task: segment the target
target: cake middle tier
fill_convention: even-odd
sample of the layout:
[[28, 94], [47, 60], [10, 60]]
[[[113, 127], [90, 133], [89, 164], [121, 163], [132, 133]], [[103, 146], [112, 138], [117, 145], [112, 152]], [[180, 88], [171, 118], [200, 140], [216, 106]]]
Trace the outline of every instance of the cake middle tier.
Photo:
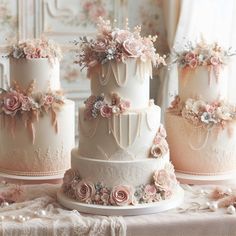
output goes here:
[[122, 62], [111, 61], [107, 63], [102, 65], [98, 65], [89, 71], [89, 76], [91, 80], [91, 89], [92, 95], [98, 96], [99, 95], [104, 94], [106, 100], [109, 101], [111, 100], [110, 94], [115, 93], [119, 94], [124, 99], [129, 101], [133, 109], [137, 109], [144, 108], [148, 106], [149, 98], [149, 90], [150, 78], [152, 75], [152, 68], [151, 61], [141, 62], [141, 60], [129, 58], [124, 63]]
[[159, 107], [151, 103], [146, 109], [128, 111], [122, 114], [114, 114], [109, 118], [105, 118], [99, 115], [96, 119], [86, 120], [84, 112], [86, 108], [79, 108], [79, 152], [81, 156], [97, 159], [110, 160], [128, 160], [148, 158], [150, 154], [150, 149], [153, 143], [153, 141], [160, 126], [160, 116], [161, 112]]

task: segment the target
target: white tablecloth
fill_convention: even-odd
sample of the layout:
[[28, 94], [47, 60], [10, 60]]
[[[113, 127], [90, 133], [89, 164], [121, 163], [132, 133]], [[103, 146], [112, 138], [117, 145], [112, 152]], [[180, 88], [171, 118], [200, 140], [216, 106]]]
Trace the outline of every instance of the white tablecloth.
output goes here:
[[[20, 193], [17, 198], [19, 202], [5, 206], [0, 207], [0, 235], [14, 236], [21, 235], [58, 235], [88, 235], [95, 236], [93, 235], [132, 236], [157, 236], [161, 235], [175, 236], [220, 235], [224, 236], [231, 235], [236, 235], [236, 214], [231, 215], [227, 214], [226, 208], [218, 209], [213, 213], [210, 209], [206, 209], [206, 202], [209, 201], [208, 195], [216, 186], [194, 186], [190, 187], [186, 185], [183, 186], [186, 190], [184, 203], [179, 208], [158, 214], [127, 217], [112, 217], [85, 215], [75, 211], [66, 210], [57, 203], [56, 198], [56, 193], [60, 185], [42, 184], [40, 185], [27, 185], [16, 188], [15, 192]], [[0, 199], [3, 192], [7, 192], [15, 186], [2, 184], [0, 188]], [[230, 186], [234, 191], [236, 187]]]

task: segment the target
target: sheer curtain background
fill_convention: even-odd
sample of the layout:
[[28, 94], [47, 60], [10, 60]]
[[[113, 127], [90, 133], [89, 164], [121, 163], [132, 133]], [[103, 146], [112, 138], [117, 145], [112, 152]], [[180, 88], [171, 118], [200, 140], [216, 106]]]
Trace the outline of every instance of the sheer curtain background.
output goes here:
[[[189, 40], [194, 42], [200, 40], [202, 36], [208, 43], [217, 42], [221, 45], [227, 48], [231, 46], [236, 50], [236, 1], [234, 0], [177, 0], [163, 0], [163, 9], [166, 28], [168, 45], [171, 52], [173, 46], [176, 50], [180, 49]], [[169, 69], [165, 67], [162, 71], [161, 81], [159, 91], [157, 97], [158, 104], [162, 107], [162, 117], [164, 117], [164, 110], [168, 107], [174, 96], [178, 94], [178, 76], [176, 64]], [[229, 67], [228, 94], [229, 102], [236, 103], [236, 56], [231, 59]]]

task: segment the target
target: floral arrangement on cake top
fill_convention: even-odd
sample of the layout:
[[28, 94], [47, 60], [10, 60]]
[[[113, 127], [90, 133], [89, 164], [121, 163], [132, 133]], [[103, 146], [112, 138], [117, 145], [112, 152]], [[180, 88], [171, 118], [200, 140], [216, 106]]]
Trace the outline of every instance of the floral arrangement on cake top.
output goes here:
[[236, 55], [236, 52], [232, 50], [232, 48], [225, 49], [215, 42], [211, 44], [206, 43], [203, 39], [198, 43], [194, 44], [192, 42], [188, 41], [184, 47], [182, 51], [177, 52], [175, 49], [173, 55], [174, 58], [173, 63], [177, 63], [183, 68], [187, 68], [194, 69], [198, 66], [211, 66], [216, 67], [218, 66], [226, 63], [228, 57], [235, 55]]
[[79, 174], [76, 170], [72, 169], [67, 170], [64, 176], [63, 181], [63, 185], [62, 187], [65, 194], [72, 198], [84, 203], [102, 205], [123, 206], [140, 204], [147, 203], [158, 202], [162, 200], [168, 199], [172, 196], [173, 190], [176, 186], [177, 182], [172, 164], [167, 164], [164, 169], [158, 170], [154, 172], [151, 183], [145, 185], [141, 185], [136, 187], [128, 185], [118, 185], [113, 187], [113, 188], [105, 186], [103, 183], [94, 183], [90, 181], [86, 180], [80, 178]]
[[61, 108], [64, 103], [64, 97], [60, 91], [51, 92], [50, 89], [45, 93], [33, 93], [34, 89], [34, 80], [24, 92], [15, 81], [12, 86], [5, 90], [0, 88], [0, 115], [4, 116], [4, 120], [6, 125], [14, 137], [16, 122], [20, 117], [24, 122], [26, 127], [27, 127], [32, 138], [32, 142], [34, 143], [35, 136], [34, 131], [33, 123], [37, 121], [44, 113], [51, 113], [51, 118], [52, 124], [56, 131], [56, 133], [58, 129], [57, 124], [57, 113]]
[[118, 62], [124, 62], [128, 58], [138, 58], [144, 62], [148, 60], [152, 61], [153, 65], [157, 66], [161, 64], [165, 65], [164, 57], [162, 57], [157, 53], [153, 43], [157, 40], [157, 36], [142, 37], [140, 34], [141, 27], [135, 27], [133, 32], [128, 29], [128, 23], [125, 29], [120, 29], [112, 26], [109, 20], [106, 21], [99, 17], [98, 28], [98, 36], [94, 39], [88, 39], [87, 37], [83, 37], [78, 41], [74, 41], [75, 45], [79, 45], [78, 50], [78, 58], [75, 62], [79, 64], [83, 69], [84, 67], [89, 68], [96, 66], [98, 64], [103, 64], [109, 62], [107, 61], [115, 60]]
[[60, 47], [54, 41], [45, 39], [46, 38], [41, 38], [43, 39], [37, 39], [27, 40], [19, 43], [12, 46], [11, 50], [8, 56], [11, 57], [18, 59], [23, 58], [29, 59], [42, 58], [47, 58], [51, 61], [52, 61], [56, 58], [60, 60], [62, 57], [62, 55]]
[[190, 99], [187, 99], [185, 103], [181, 102], [179, 96], [176, 96], [169, 109], [169, 112], [176, 113], [174, 114], [180, 115], [192, 124], [196, 126], [202, 126], [206, 128], [210, 128], [215, 125], [219, 126], [223, 128], [225, 127], [226, 123], [236, 119], [236, 106], [231, 105], [226, 103], [223, 101], [217, 101], [210, 103], [208, 103], [202, 100], [189, 98]]
[[164, 156], [164, 155], [168, 153], [169, 149], [168, 144], [166, 140], [166, 135], [167, 137], [166, 131], [163, 125], [161, 124], [155, 137], [153, 141], [153, 144], [150, 151], [150, 157], [153, 158], [160, 158]]
[[114, 114], [120, 114], [124, 112], [129, 108], [130, 108], [130, 102], [125, 100], [121, 99], [119, 95], [115, 93], [111, 93], [111, 104], [107, 104], [109, 103], [105, 101], [104, 93], [99, 96], [92, 95], [84, 102], [85, 104], [85, 110], [84, 112], [86, 121], [87, 120], [96, 119], [99, 115], [105, 118], [109, 118]]

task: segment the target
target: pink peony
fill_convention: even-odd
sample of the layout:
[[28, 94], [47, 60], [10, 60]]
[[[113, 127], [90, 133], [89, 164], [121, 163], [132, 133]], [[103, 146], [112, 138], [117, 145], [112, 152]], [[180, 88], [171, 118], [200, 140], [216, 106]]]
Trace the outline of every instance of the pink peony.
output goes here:
[[197, 67], [198, 63], [199, 62], [195, 59], [192, 59], [189, 63], [190, 68], [195, 69]]
[[110, 196], [110, 201], [112, 205], [122, 206], [129, 205], [132, 203], [133, 196], [133, 192], [130, 186], [121, 185], [113, 188], [111, 193]]
[[143, 48], [143, 46], [141, 42], [139, 40], [135, 39], [128, 39], [124, 41], [123, 46], [123, 47], [125, 51], [128, 55], [129, 57], [133, 57], [135, 58], [140, 56], [142, 52]]
[[188, 52], [185, 56], [185, 58], [184, 56], [185, 61], [189, 62], [193, 60], [194, 58], [195, 60], [195, 56], [196, 57], [194, 53], [190, 52]]
[[163, 169], [155, 172], [153, 177], [155, 186], [162, 191], [169, 191], [175, 186], [177, 181], [176, 180], [175, 175], [173, 173], [169, 173], [167, 170]]
[[109, 105], [105, 105], [100, 108], [100, 113], [102, 117], [109, 118], [112, 116], [112, 107], [109, 106]]
[[210, 63], [214, 66], [221, 64], [220, 63], [220, 61], [218, 57], [212, 56], [210, 59]]
[[68, 169], [65, 173], [63, 179], [63, 184], [67, 184], [65, 185], [71, 184], [71, 183], [75, 178], [76, 176], [77, 178], [77, 171], [76, 171], [73, 169]]
[[6, 114], [14, 116], [18, 110], [19, 111], [22, 107], [21, 94], [15, 91], [8, 93], [5, 96], [4, 94], [3, 100], [2, 109]]
[[119, 43], [122, 44], [123, 42], [131, 37], [131, 33], [127, 30], [121, 30], [119, 29], [114, 31], [113, 30], [112, 35], [113, 39]]
[[79, 200], [83, 202], [90, 202], [94, 197], [96, 192], [95, 189], [94, 184], [91, 182], [83, 180], [82, 180], [76, 185], [75, 190], [75, 195], [77, 198]]
[[121, 101], [119, 105], [119, 107], [121, 112], [125, 112], [129, 107], [130, 109], [130, 102], [128, 101]]

